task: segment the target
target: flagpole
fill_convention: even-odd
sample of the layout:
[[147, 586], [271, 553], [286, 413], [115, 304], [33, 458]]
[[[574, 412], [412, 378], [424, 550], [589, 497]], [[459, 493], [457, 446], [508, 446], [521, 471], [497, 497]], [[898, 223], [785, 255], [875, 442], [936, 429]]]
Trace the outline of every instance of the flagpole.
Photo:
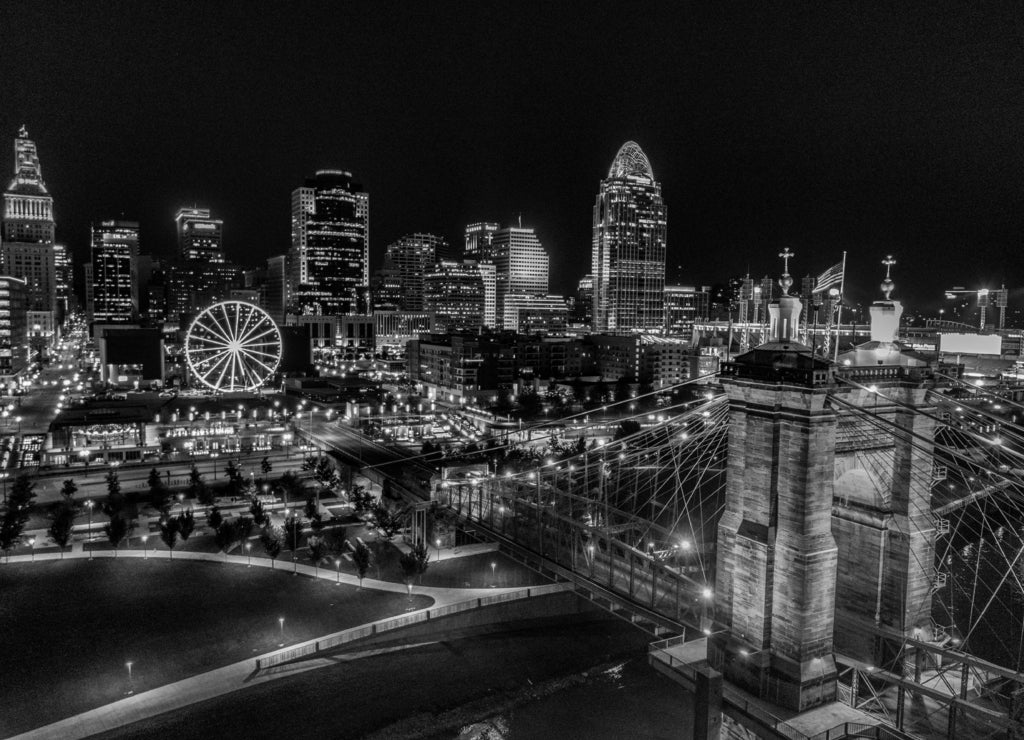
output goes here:
[[834, 352], [834, 362], [838, 362], [839, 339], [840, 337], [843, 293], [845, 286], [845, 269], [847, 252], [843, 251], [842, 272], [839, 295], [839, 306], [837, 314], [836, 332]]

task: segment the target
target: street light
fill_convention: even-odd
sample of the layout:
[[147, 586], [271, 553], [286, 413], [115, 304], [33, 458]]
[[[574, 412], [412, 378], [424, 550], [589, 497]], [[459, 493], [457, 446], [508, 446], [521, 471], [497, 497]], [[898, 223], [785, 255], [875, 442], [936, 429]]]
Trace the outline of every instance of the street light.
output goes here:
[[441, 546], [441, 542], [440, 538], [439, 538], [435, 540], [436, 547], [438, 552], [438, 556], [437, 558], [438, 562], [440, 561], [441, 549], [440, 551]]
[[496, 561], [491, 561], [490, 565], [492, 570], [492, 584], [494, 584], [496, 579], [496, 573], [495, 575], [496, 565]]
[[34, 562], [34, 545], [36, 541], [36, 537], [33, 536], [28, 539], [28, 541], [30, 548], [32, 562]]
[[280, 629], [280, 635], [281, 641], [279, 644], [280, 647], [283, 647], [284, 643], [284, 638], [283, 627], [285, 620], [283, 616], [278, 618]]
[[18, 416], [17, 415], [16, 420], [18, 424], [18, 434], [20, 435], [22, 430], [21, 426], [23, 418], [22, 416]]
[[341, 562], [340, 558], [335, 558], [335, 560], [337, 571], [337, 576], [336, 585], [340, 585], [340, 562]]
[[144, 547], [144, 559], [148, 559], [148, 547], [147, 543], [148, 539], [148, 535], [144, 535], [141, 537]]
[[133, 661], [127, 661], [125, 665], [126, 665], [128, 673], [128, 677], [129, 687], [126, 693], [128, 695], [134, 694], [132, 670]]
[[248, 541], [245, 546], [247, 553], [247, 567], [251, 567], [251, 552], [252, 544]]
[[211, 452], [210, 455], [211, 459], [213, 459], [214, 468], [213, 471], [213, 479], [216, 480], [217, 474], [217, 466], [216, 461], [219, 453], [215, 452]]
[[[84, 502], [88, 510], [88, 522], [89, 522], [86, 545], [91, 541], [92, 531], [92, 511], [94, 503], [91, 499]], [[89, 559], [93, 560], [93, 554], [91, 548], [89, 551]]]
[[89, 457], [89, 452], [86, 448], [79, 451], [79, 454], [83, 459], [85, 466], [85, 472], [84, 477], [88, 477]]

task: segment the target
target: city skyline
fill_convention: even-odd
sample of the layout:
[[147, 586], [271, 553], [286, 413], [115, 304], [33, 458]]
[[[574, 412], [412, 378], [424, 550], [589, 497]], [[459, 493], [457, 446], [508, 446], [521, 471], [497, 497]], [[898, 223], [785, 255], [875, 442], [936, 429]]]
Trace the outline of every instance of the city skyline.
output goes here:
[[[114, 3], [75, 12], [13, 6], [0, 10], [0, 26], [39, 30], [10, 36], [0, 59], [22, 73], [1, 83], [0, 132], [27, 125], [47, 162], [47, 182], [58, 203], [58, 238], [83, 263], [91, 220], [121, 216], [141, 222], [144, 242], [160, 257], [173, 253], [172, 213], [184, 204], [203, 203], [225, 220], [227, 256], [252, 255], [254, 262], [284, 251], [289, 243], [288, 197], [306, 173], [330, 166], [354, 171], [374, 200], [371, 270], [381, 264], [385, 245], [407, 233], [435, 233], [458, 245], [466, 224], [487, 220], [511, 223], [520, 213], [552, 253], [552, 289], [567, 294], [584, 273], [576, 264], [589, 251], [592, 194], [616, 148], [631, 138], [648, 152], [674, 220], [668, 232], [668, 280], [707, 284], [743, 274], [773, 274], [779, 247], [794, 249], [794, 275], [816, 274], [848, 250], [852, 300], [872, 298], [876, 259], [893, 252], [922, 284], [903, 283], [904, 297], [921, 307], [939, 302], [944, 288], [1013, 286], [1024, 282], [1021, 266], [1011, 259], [1024, 234], [1015, 206], [1024, 170], [1016, 76], [1021, 54], [1012, 37], [1013, 13], [939, 6], [925, 20], [908, 11], [855, 8], [714, 11], [651, 5], [624, 19], [600, 4], [573, 34], [560, 33], [577, 20], [568, 8], [526, 8], [511, 18], [494, 7], [405, 10], [410, 22], [394, 28], [374, 11], [342, 30], [343, 42], [328, 48], [324, 31], [339, 25], [326, 7], [280, 23], [281, 8], [267, 5], [251, 18], [230, 4], [206, 10], [209, 27], [233, 27], [229, 37], [193, 29], [194, 19]], [[433, 117], [410, 117], [405, 102], [443, 88]], [[351, 85], [338, 102], [303, 94], [337, 76]], [[503, 41], [526, 35], [531, 51], [505, 60], [495, 53]], [[281, 29], [280, 47], [258, 43], [256, 31], [266, 23]], [[118, 51], [99, 51], [111, 33], [124, 41]], [[800, 31], [782, 48], [771, 41], [795, 26]], [[250, 48], [258, 50], [257, 70], [249, 69]], [[436, 38], [460, 40], [450, 50]]]

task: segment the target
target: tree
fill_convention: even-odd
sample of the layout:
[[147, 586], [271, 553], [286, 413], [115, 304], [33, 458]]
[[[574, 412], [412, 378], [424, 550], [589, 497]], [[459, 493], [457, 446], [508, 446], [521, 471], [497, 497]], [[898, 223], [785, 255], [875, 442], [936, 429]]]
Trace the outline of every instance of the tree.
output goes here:
[[179, 531], [179, 522], [177, 518], [169, 517], [164, 517], [159, 521], [160, 535], [161, 539], [167, 546], [170, 553], [169, 557], [173, 558], [173, 550], [177, 542]]
[[35, 497], [34, 489], [35, 485], [26, 474], [21, 474], [15, 480], [7, 499], [8, 506], [0, 523], [0, 550], [8, 552], [19, 543], [23, 529], [29, 518], [30, 508], [32, 501]]
[[148, 475], [147, 482], [150, 492], [150, 502], [153, 507], [158, 510], [166, 513], [170, 502], [170, 495], [164, 484], [158, 471], [154, 466]]
[[260, 464], [262, 473], [266, 476], [270, 474], [273, 470], [273, 466], [268, 457], [265, 456], [262, 460]]
[[317, 462], [313, 470], [313, 476], [322, 488], [330, 489], [336, 487], [340, 481], [340, 477], [337, 470], [331, 462], [326, 456], [320, 458]]
[[153, 466], [147, 477], [147, 485], [152, 489], [162, 486], [162, 480], [159, 471]]
[[227, 551], [238, 539], [238, 530], [234, 523], [230, 521], [221, 521], [215, 532], [215, 543], [221, 551]]
[[268, 557], [272, 560], [272, 569], [277, 558], [282, 551], [281, 532], [276, 527], [268, 526], [263, 529], [260, 540]]
[[240, 467], [234, 460], [229, 460], [225, 469], [225, 473], [228, 480], [228, 487], [229, 491], [232, 496], [237, 496], [241, 494], [244, 487], [244, 482]]
[[114, 549], [115, 557], [117, 556], [117, 550], [119, 546], [128, 536], [131, 528], [129, 522], [123, 517], [118, 514], [113, 514], [108, 524], [104, 525], [103, 530]]
[[307, 519], [312, 519], [313, 517], [318, 515], [319, 511], [316, 500], [314, 496], [307, 497], [303, 512]]
[[195, 499], [201, 504], [206, 506], [213, 505], [215, 498], [212, 491], [206, 484], [201, 474], [193, 463], [189, 475], [189, 481], [188, 490], [189, 496]]
[[241, 541], [247, 540], [253, 531], [255, 525], [253, 519], [249, 517], [240, 516], [236, 518], [235, 523], [238, 533], [238, 539]]
[[269, 521], [269, 517], [264, 508], [263, 503], [256, 499], [255, 498], [250, 505], [249, 510], [256, 525], [261, 527], [266, 525]]
[[536, 415], [541, 409], [543, 401], [534, 388], [526, 388], [519, 394], [518, 403], [520, 407], [526, 415], [531, 416]]
[[[419, 572], [420, 565], [417, 556], [412, 550], [401, 555], [398, 562], [402, 573], [402, 578], [405, 583], [411, 587], [412, 582], [412, 581]], [[410, 598], [411, 596], [411, 588], [410, 589]]]
[[117, 472], [115, 468], [110, 468], [105, 477], [108, 493], [107, 499], [103, 506], [103, 510], [107, 515], [112, 517], [118, 514], [123, 510], [125, 503], [124, 497], [121, 492], [121, 488]]
[[282, 490], [285, 500], [288, 500], [300, 497], [303, 488], [301, 479], [292, 471], [286, 471], [278, 480], [278, 485]]
[[298, 549], [302, 534], [302, 526], [298, 516], [290, 516], [284, 520], [284, 537], [286, 546], [294, 553]]
[[213, 506], [207, 517], [207, 523], [210, 528], [215, 534], [223, 521], [223, 516], [217, 506]]
[[48, 529], [48, 535], [53, 542], [58, 545], [61, 551], [61, 557], [71, 538], [73, 526], [77, 511], [70, 499], [61, 502], [51, 514], [51, 523]]
[[417, 568], [416, 573], [419, 577], [420, 576], [427, 571], [429, 563], [429, 555], [425, 543], [421, 541], [414, 546], [410, 551], [415, 559]]
[[78, 489], [77, 483], [72, 479], [66, 479], [63, 483], [61, 491], [62, 496], [68, 500], [72, 500]]
[[195, 526], [195, 521], [192, 509], [190, 509], [178, 516], [178, 527], [180, 536], [183, 541], [186, 541], [194, 530]]
[[402, 529], [403, 523], [401, 515], [393, 513], [384, 503], [379, 503], [374, 506], [372, 511], [376, 530], [381, 537], [389, 540]]
[[374, 500], [372, 495], [364, 486], [358, 485], [354, 485], [349, 496], [350, 501], [356, 514], [361, 514], [371, 510]]
[[363, 579], [371, 563], [371, 553], [369, 548], [362, 542], [358, 542], [352, 554], [352, 558], [358, 575], [360, 588]]
[[322, 537], [312, 536], [308, 538], [307, 545], [309, 556], [314, 565], [318, 566], [326, 554], [327, 550], [327, 546]]

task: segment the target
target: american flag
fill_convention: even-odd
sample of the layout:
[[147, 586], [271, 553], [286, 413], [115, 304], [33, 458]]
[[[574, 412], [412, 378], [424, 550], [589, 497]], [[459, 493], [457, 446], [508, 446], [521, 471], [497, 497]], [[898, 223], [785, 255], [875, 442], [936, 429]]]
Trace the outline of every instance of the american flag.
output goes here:
[[839, 285], [843, 282], [844, 262], [840, 262], [828, 268], [817, 278], [816, 286], [811, 293], [817, 293], [825, 291], [834, 286]]

